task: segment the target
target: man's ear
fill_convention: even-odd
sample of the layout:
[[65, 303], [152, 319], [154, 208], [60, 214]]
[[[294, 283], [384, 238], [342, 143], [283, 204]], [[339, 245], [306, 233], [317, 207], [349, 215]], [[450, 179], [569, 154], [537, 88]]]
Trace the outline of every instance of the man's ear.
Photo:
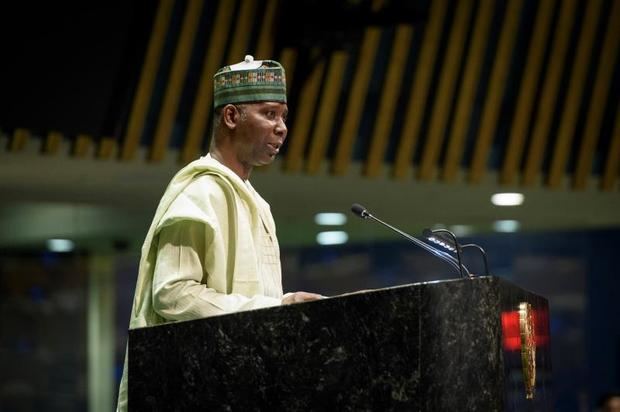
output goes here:
[[235, 129], [240, 119], [240, 114], [238, 108], [231, 104], [227, 104], [222, 110], [222, 120], [226, 127], [232, 130]]

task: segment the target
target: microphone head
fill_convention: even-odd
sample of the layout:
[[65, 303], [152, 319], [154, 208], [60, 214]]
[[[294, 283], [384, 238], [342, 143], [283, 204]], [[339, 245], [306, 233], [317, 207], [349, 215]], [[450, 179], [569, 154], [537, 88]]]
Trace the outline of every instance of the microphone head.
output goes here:
[[366, 218], [370, 215], [369, 214], [365, 207], [357, 203], [354, 203], [351, 207], [351, 211], [358, 216], [362, 218]]

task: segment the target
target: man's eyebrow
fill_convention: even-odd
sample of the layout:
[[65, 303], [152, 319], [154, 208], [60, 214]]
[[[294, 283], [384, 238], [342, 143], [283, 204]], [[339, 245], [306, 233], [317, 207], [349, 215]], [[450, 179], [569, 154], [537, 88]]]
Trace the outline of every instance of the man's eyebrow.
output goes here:
[[263, 102], [264, 105], [272, 107], [279, 107], [284, 104], [280, 102], [270, 101], [267, 101]]

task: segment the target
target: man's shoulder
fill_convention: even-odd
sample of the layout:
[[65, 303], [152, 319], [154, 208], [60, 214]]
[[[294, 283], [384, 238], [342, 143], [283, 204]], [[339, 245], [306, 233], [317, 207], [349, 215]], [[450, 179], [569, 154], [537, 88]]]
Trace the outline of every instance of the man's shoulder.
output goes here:
[[222, 211], [227, 209], [227, 191], [223, 186], [220, 178], [210, 174], [196, 174], [191, 180], [178, 194], [171, 202], [162, 219], [160, 226], [163, 226], [173, 221], [188, 220], [199, 221], [214, 225]]
[[205, 200], [209, 198], [221, 198], [226, 197], [227, 192], [230, 192], [231, 188], [230, 183], [226, 182], [225, 179], [218, 175], [206, 172], [207, 173], [202, 173], [195, 176], [182, 192], [185, 196]]

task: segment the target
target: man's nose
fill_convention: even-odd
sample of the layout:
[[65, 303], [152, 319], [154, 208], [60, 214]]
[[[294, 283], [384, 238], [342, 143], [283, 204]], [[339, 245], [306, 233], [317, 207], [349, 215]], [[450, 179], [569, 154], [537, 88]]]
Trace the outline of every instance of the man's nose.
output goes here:
[[279, 118], [279, 120], [277, 123], [275, 133], [284, 138], [286, 138], [287, 132], [288, 130], [285, 122], [283, 118]]

